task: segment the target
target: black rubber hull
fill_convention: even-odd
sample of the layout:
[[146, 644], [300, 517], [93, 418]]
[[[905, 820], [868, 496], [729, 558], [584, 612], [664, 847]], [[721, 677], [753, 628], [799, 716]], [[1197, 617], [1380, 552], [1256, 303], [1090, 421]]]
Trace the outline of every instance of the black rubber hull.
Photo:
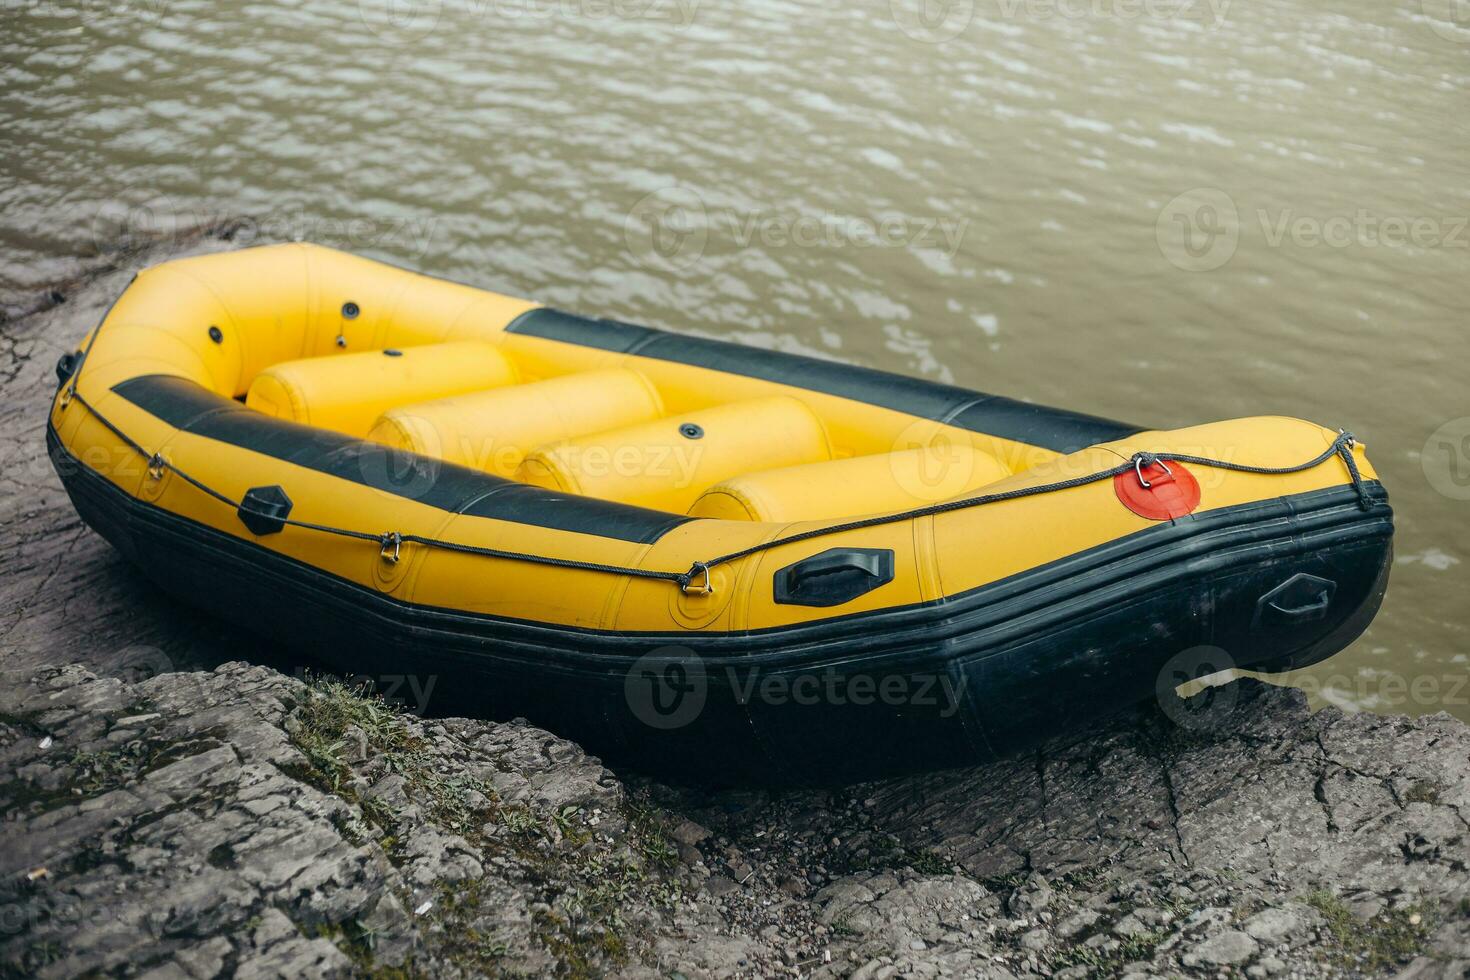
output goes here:
[[474, 615], [402, 603], [135, 499], [73, 459], [48, 430], [52, 459], [81, 517], [166, 591], [343, 673], [381, 677], [415, 675], [422, 691], [433, 677], [430, 713], [526, 719], [579, 742], [608, 761], [680, 780], [722, 783], [836, 783], [971, 764], [1021, 751], [1038, 741], [1156, 695], [1161, 676], [1206, 663], [1267, 670], [1304, 666], [1334, 654], [1362, 633], [1382, 602], [1391, 560], [1392, 513], [1381, 485], [1370, 483], [1367, 510], [1350, 486], [1196, 515], [938, 603], [741, 635], [614, 634]]

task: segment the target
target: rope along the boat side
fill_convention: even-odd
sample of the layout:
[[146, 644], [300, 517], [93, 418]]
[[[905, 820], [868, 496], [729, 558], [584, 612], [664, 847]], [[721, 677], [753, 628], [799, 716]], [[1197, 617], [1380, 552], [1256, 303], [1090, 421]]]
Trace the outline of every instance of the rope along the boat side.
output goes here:
[[709, 570], [778, 547], [832, 535], [1085, 486], [1132, 471], [1142, 474], [1143, 468], [1168, 462], [1187, 463], [1225, 470], [1265, 475], [1286, 475], [1312, 469], [1337, 455], [1344, 463], [1363, 509], [1371, 508], [1371, 500], [1353, 454], [1355, 438], [1344, 430], [1322, 454], [1299, 464], [1280, 467], [1254, 466], [1187, 454], [1139, 452], [1116, 467], [1045, 484], [954, 500], [895, 513], [870, 517], [787, 535], [694, 564], [685, 572], [652, 570], [483, 547], [426, 536], [396, 532], [376, 533], [286, 518], [260, 512], [199, 480], [157, 453], [153, 453], [131, 438], [72, 387], [69, 391], [70, 400], [84, 407], [93, 417], [148, 464], [150, 479], [160, 479], [164, 471], [171, 472], [204, 494], [241, 513], [267, 518], [285, 526], [376, 543], [386, 560], [397, 561], [401, 544], [415, 544], [439, 550], [566, 568], [673, 582], [686, 590], [701, 577], [704, 591], [708, 589]]

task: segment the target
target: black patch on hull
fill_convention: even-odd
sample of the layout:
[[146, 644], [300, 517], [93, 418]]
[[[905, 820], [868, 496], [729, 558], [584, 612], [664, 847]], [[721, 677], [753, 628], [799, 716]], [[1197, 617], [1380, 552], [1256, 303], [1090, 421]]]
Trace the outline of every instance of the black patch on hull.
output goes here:
[[882, 371], [727, 342], [667, 332], [617, 321], [584, 317], [549, 308], [537, 308], [521, 315], [505, 328], [509, 332], [700, 367], [842, 397], [1065, 454], [1141, 432], [1142, 427]]
[[112, 390], [132, 404], [178, 429], [454, 513], [641, 543], [650, 543], [693, 518], [589, 497], [553, 491], [318, 428], [270, 417], [177, 376], [151, 375], [128, 379]]

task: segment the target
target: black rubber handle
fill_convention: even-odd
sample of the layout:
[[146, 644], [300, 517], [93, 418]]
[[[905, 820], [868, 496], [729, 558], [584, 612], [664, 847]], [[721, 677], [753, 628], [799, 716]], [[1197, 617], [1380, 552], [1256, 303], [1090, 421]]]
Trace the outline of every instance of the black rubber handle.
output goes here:
[[1325, 590], [1319, 593], [1318, 600], [1295, 607], [1284, 607], [1274, 602], [1269, 603], [1271, 609], [1290, 619], [1303, 619], [1318, 616], [1324, 613], [1331, 604], [1332, 596]]
[[777, 571], [774, 583], [774, 598], [777, 603], [811, 606], [832, 606], [848, 602], [892, 580], [894, 576], [894, 551], [887, 549], [866, 549], [848, 548], [828, 550]]

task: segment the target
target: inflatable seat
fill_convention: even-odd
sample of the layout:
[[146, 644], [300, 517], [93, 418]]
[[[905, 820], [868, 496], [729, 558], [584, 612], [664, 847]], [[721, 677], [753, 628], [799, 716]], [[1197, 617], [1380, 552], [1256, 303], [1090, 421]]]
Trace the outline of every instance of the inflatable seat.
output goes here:
[[538, 486], [684, 514], [706, 488], [748, 470], [780, 467], [831, 459], [831, 449], [822, 423], [804, 403], [785, 395], [736, 402], [633, 426], [608, 430], [543, 447], [527, 456], [514, 478]]
[[246, 405], [264, 414], [360, 437], [366, 435], [380, 415], [392, 406], [516, 383], [517, 373], [510, 361], [493, 345], [481, 342], [454, 342], [313, 358], [279, 363], [261, 372], [252, 382], [246, 394]]
[[690, 516], [751, 521], [792, 522], [896, 512], [918, 508], [965, 494], [1013, 474], [994, 456], [966, 445], [949, 445], [942, 447], [920, 447], [892, 452], [748, 473], [726, 480], [706, 490], [688, 511]]
[[480, 391], [392, 409], [382, 415], [367, 436], [370, 440], [507, 477], [513, 476], [527, 453], [537, 447], [598, 431], [650, 421], [662, 415], [662, 401], [656, 389], [643, 375], [631, 370], [613, 369], [577, 373], [488, 391]]

